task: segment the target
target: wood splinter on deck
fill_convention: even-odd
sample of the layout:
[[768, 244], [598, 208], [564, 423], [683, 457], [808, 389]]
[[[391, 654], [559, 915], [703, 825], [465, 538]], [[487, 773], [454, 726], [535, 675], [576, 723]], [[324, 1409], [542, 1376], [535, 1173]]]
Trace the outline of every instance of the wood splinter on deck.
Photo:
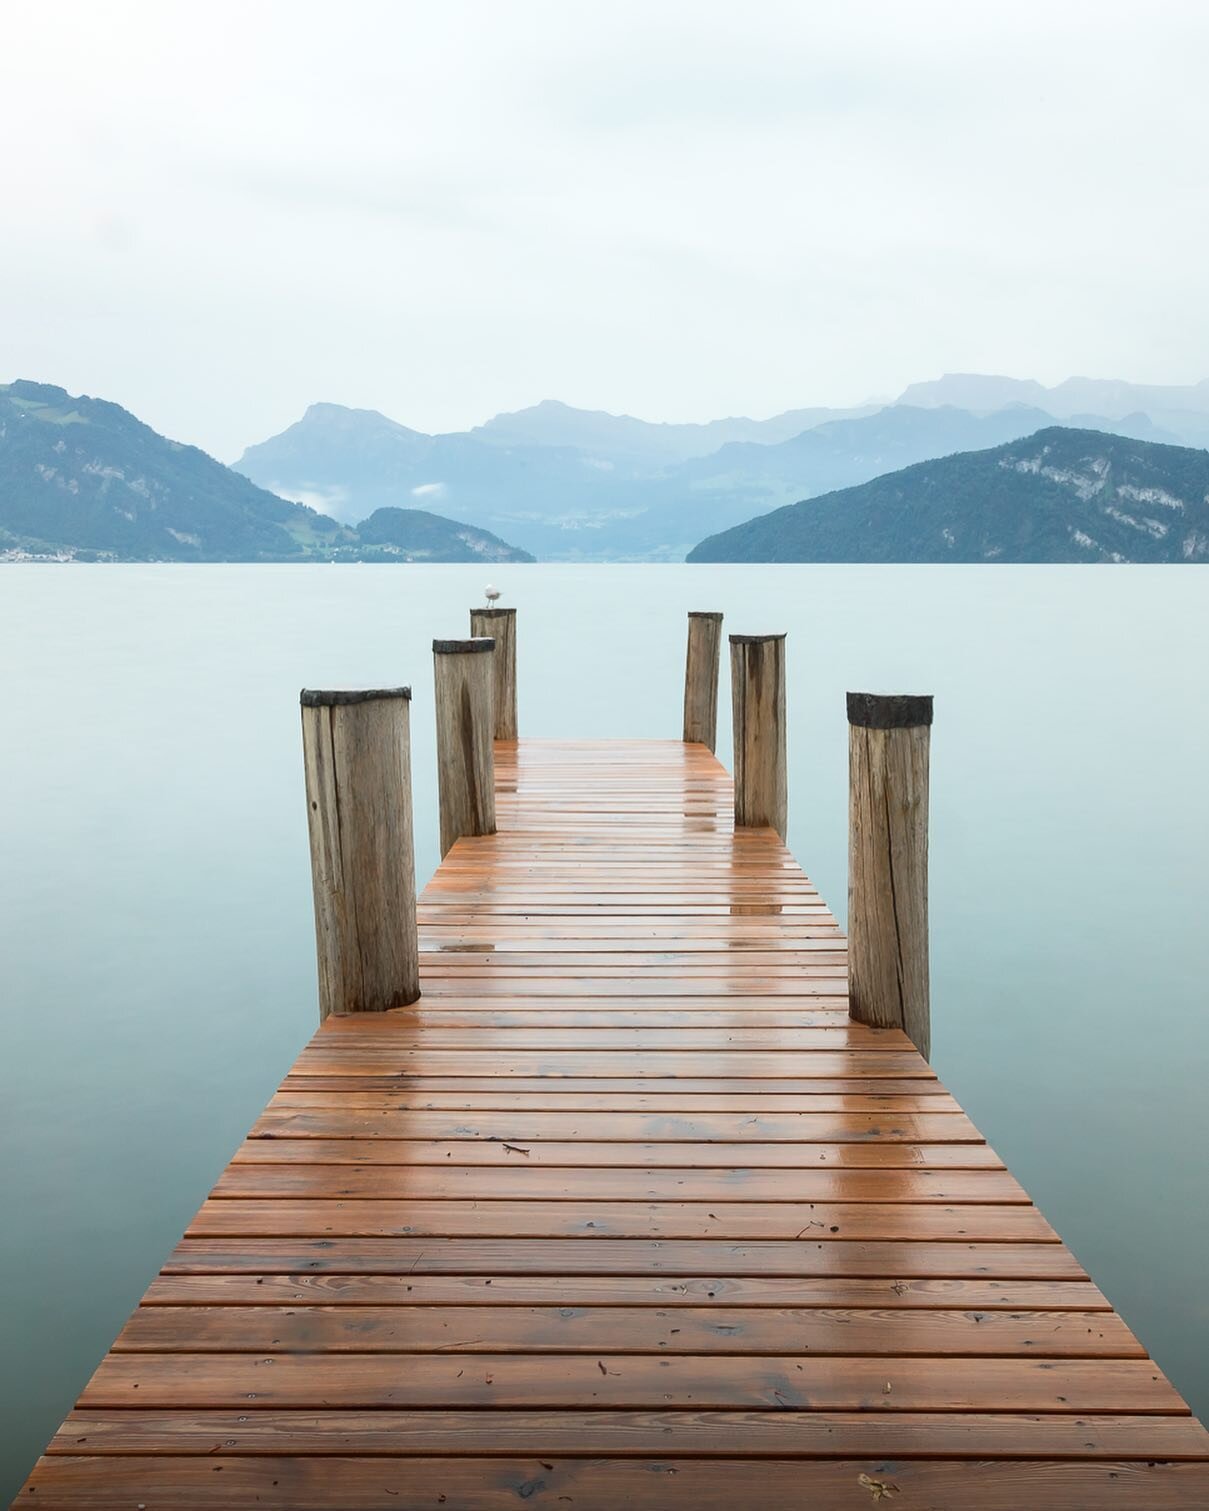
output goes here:
[[846, 940], [773, 827], [735, 828], [731, 780], [701, 743], [524, 741], [495, 747], [495, 833], [458, 837], [418, 903], [422, 999], [401, 1011], [327, 1016], [245, 1141], [35, 1469], [17, 1504], [61, 1511], [243, 1511], [545, 1508], [549, 1511], [882, 1511], [1185, 1511], [1209, 1505], [1209, 1435], [902, 1032], [849, 1019]]

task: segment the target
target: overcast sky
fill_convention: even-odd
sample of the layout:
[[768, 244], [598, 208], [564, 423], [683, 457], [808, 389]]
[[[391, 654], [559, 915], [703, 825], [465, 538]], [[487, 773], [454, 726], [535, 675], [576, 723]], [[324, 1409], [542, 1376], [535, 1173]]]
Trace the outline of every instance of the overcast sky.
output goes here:
[[207, 0], [0, 0], [0, 381], [28, 376], [119, 401], [159, 429], [231, 459], [320, 399], [378, 409], [420, 430], [459, 429], [545, 397], [657, 419], [694, 419], [860, 400], [948, 370], [998, 371], [1053, 382], [1073, 373], [1172, 382], [1209, 377], [1208, 7], [1196, 0], [1141, 3], [744, 0], [392, 0]]

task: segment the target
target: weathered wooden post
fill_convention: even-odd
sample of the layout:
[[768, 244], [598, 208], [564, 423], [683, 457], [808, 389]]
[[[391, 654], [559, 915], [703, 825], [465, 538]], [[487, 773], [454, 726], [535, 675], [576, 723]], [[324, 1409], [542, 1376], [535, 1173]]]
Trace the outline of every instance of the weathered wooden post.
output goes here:
[[683, 738], [686, 743], [703, 743], [712, 752], [716, 747], [717, 703], [719, 676], [722, 613], [689, 611], [685, 680]]
[[848, 693], [847, 702], [850, 738], [849, 964], [850, 1014], [854, 1019], [877, 1027], [900, 1027], [926, 1058], [930, 1051], [927, 873], [930, 726], [933, 718], [933, 697]]
[[494, 638], [495, 648], [492, 658], [494, 686], [494, 739], [514, 742], [517, 738], [516, 619], [516, 608], [488, 607], [470, 610], [470, 626], [472, 638]]
[[730, 634], [734, 755], [735, 823], [745, 827], [773, 827], [784, 841], [787, 821], [785, 633], [759, 636]]
[[494, 717], [494, 639], [487, 636], [461, 640], [433, 640], [441, 855], [445, 855], [459, 837], [496, 832], [493, 739]]
[[301, 692], [301, 709], [316, 930], [321, 1019], [332, 1013], [382, 1011], [410, 1004], [420, 997], [416, 912], [409, 731], [410, 688]]

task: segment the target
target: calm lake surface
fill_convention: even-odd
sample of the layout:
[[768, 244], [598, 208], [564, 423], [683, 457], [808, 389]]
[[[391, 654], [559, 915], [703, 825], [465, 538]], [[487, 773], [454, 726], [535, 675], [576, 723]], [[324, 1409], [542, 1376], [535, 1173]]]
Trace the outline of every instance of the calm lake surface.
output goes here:
[[[729, 631], [789, 631], [790, 844], [842, 920], [846, 893], [846, 688], [933, 692], [932, 941], [935, 1063], [941, 1075], [1201, 1416], [1209, 1415], [1209, 1200], [1209, 573], [1193, 568], [542, 566], [491, 569], [508, 602], [518, 604], [521, 732], [532, 735], [678, 737], [686, 609], [723, 609]], [[7, 567], [0, 569], [0, 970], [2, 1402], [0, 1492], [7, 1501], [317, 1021], [314, 950], [297, 698], [299, 686], [411, 684], [419, 880], [437, 863], [430, 638], [463, 634], [486, 575], [480, 567]], [[719, 751], [729, 752], [728, 680], [724, 669]]]

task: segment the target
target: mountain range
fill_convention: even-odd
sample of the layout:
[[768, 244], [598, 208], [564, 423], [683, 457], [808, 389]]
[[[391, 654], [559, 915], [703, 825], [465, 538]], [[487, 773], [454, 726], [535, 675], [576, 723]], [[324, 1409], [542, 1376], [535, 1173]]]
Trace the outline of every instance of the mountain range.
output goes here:
[[901, 562], [1156, 563], [1209, 561], [1209, 452], [1060, 427], [1052, 427], [1006, 445], [917, 464], [866, 483], [782, 508], [705, 540], [688, 555], [689, 562]]
[[[913, 385], [895, 404], [847, 409], [798, 409], [761, 421], [728, 418], [705, 425], [663, 425], [546, 402], [495, 418], [471, 431], [432, 435], [407, 428], [377, 412], [317, 403], [283, 433], [248, 448], [235, 466], [259, 485], [284, 496], [302, 499], [342, 518], [359, 517], [372, 508], [403, 502], [449, 511], [548, 560], [680, 560], [703, 538], [780, 506], [863, 482], [919, 461], [1005, 443], [1057, 423], [1053, 409], [1023, 400], [1026, 395], [1071, 411], [1061, 423], [1159, 442], [1209, 444], [1209, 384], [1154, 391], [1164, 401], [1163, 415], [1181, 428], [1162, 425], [1132, 402], [1155, 394], [1130, 385], [1070, 380], [1081, 388], [1052, 390], [1014, 380], [954, 375], [933, 384]], [[1112, 414], [1086, 413], [1073, 405], [1101, 397]]]
[[[794, 409], [765, 420], [734, 417], [702, 424], [658, 424], [547, 401], [462, 432], [433, 435], [409, 428], [377, 412], [319, 402], [280, 434], [248, 448], [233, 470], [194, 447], [166, 439], [115, 404], [27, 380], [0, 387], [0, 556], [185, 561], [522, 560], [849, 560], [1201, 560], [1197, 495], [1185, 487], [1209, 454], [1209, 383], [1159, 387], [1074, 378], [1055, 386], [980, 374], [952, 374], [912, 386], [894, 402], [846, 409]], [[1075, 484], [1060, 485], [1051, 463], [1014, 467], [1038, 442], [1063, 455], [1063, 435], [1081, 437]], [[1156, 489], [1178, 499], [1187, 530], [1173, 516], [1131, 509], [1128, 488]], [[1126, 480], [1121, 497], [1095, 483], [1088, 458]]]
[[1209, 379], [1191, 385], [1157, 385], [1075, 377], [1048, 388], [1034, 381], [978, 374], [947, 374], [939, 380], [910, 384], [897, 402], [922, 407], [945, 405], [986, 411], [1020, 403], [1044, 410], [1066, 423], [1087, 428], [1100, 428], [1093, 416], [1123, 423], [1143, 415], [1163, 434], [1152, 437], [1195, 447], [1209, 446]]
[[667, 465], [710, 454], [726, 444], [742, 441], [776, 445], [828, 420], [853, 417], [874, 412], [881, 405], [871, 404], [847, 410], [818, 407], [789, 410], [764, 421], [735, 416], [703, 423], [657, 423], [601, 411], [580, 410], [556, 400], [547, 400], [523, 410], [501, 414], [468, 432], [474, 439], [501, 446], [568, 446], [585, 453], [641, 469], [656, 465]]
[[532, 559], [488, 532], [420, 510], [382, 507], [355, 528], [258, 486], [196, 448], [166, 439], [113, 402], [78, 396], [52, 385], [21, 381], [0, 387], [0, 555], [66, 557], [79, 560], [272, 561], [338, 560], [519, 561]]

